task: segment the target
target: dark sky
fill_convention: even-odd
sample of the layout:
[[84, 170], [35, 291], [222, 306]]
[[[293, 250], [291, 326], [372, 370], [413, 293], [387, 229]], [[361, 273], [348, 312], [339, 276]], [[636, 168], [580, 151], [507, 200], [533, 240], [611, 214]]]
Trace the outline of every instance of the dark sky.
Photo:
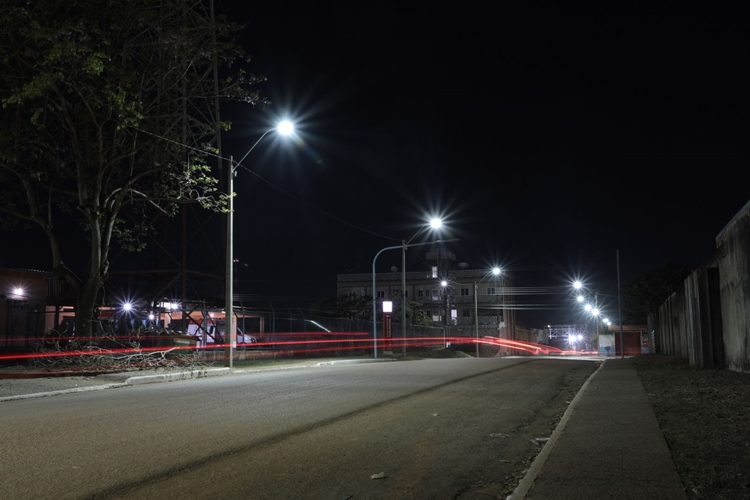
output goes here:
[[[224, 2], [216, 3], [236, 20], [247, 24], [241, 43], [253, 57], [248, 69], [269, 79], [260, 87], [273, 104], [265, 108], [225, 107], [234, 127], [226, 137], [224, 154], [241, 157], [267, 127], [287, 115], [298, 123], [297, 141], [267, 136], [243, 163], [258, 176], [241, 171], [236, 180], [235, 255], [244, 263], [239, 292], [262, 295], [280, 275], [284, 289], [317, 297], [335, 296], [335, 275], [350, 272], [369, 272], [377, 250], [410, 238], [432, 214], [444, 217], [446, 227], [441, 237], [461, 239], [450, 249], [473, 269], [500, 265], [514, 271], [518, 286], [549, 292], [562, 290], [574, 276], [583, 278], [593, 288], [614, 296], [617, 288], [616, 252], [619, 248], [622, 283], [636, 273], [673, 261], [695, 268], [713, 256], [716, 235], [748, 200], [747, 135], [739, 120], [747, 116], [745, 63], [748, 34], [735, 16], [716, 17], [666, 10], [639, 13], [564, 13], [538, 6], [523, 12], [485, 10], [481, 7], [421, 2], [380, 3], [363, 12], [356, 2], [302, 8], [295, 2]], [[522, 296], [523, 305], [544, 305], [544, 309], [521, 316], [527, 326], [580, 321], [566, 294]], [[399, 251], [391, 251], [378, 258], [378, 272], [401, 266]], [[416, 270], [422, 261], [412, 252], [406, 269]]]

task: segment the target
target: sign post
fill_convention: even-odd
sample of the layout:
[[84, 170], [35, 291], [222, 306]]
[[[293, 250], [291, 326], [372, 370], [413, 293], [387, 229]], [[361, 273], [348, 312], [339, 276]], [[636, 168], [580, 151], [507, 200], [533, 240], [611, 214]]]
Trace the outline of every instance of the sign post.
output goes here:
[[390, 301], [383, 301], [383, 314], [384, 336], [384, 355], [392, 355], [392, 341], [393, 333], [392, 329], [393, 303]]

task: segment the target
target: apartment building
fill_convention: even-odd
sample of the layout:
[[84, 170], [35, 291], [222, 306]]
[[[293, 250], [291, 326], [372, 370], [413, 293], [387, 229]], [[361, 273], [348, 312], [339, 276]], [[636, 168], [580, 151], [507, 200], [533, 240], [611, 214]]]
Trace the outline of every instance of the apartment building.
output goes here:
[[373, 293], [373, 277], [371, 273], [341, 274], [337, 276], [337, 296], [347, 296], [376, 297], [377, 311], [381, 311], [381, 305], [384, 300], [391, 300], [398, 309], [402, 303], [402, 293], [407, 304], [416, 304], [417, 309], [425, 312], [435, 326], [447, 327], [452, 335], [474, 336], [477, 326], [481, 337], [487, 335], [515, 339], [515, 312], [512, 308], [512, 298], [509, 293], [512, 288], [512, 275], [505, 269], [494, 275], [491, 269], [471, 269], [467, 263], [456, 263], [456, 255], [444, 248], [432, 248], [425, 253], [421, 269], [409, 270], [405, 273], [405, 290], [403, 286], [404, 272], [393, 267], [389, 272], [375, 274], [375, 289]]

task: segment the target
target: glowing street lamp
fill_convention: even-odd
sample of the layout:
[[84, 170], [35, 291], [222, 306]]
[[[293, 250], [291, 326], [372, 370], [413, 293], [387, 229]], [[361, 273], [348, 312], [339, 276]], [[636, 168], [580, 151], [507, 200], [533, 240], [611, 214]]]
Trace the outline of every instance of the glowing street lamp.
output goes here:
[[233, 218], [234, 214], [233, 207], [233, 179], [236, 174], [237, 167], [241, 165], [244, 160], [268, 133], [275, 130], [282, 136], [288, 136], [294, 132], [294, 127], [292, 123], [287, 120], [283, 120], [276, 127], [266, 130], [245, 154], [240, 161], [235, 164], [232, 156], [230, 157], [227, 188], [228, 200], [226, 256], [225, 299], [226, 303], [225, 308], [226, 315], [225, 326], [225, 366], [229, 367], [233, 367], [233, 350], [236, 337], [236, 333], [233, 327], [233, 261]]
[[[428, 226], [424, 225], [407, 241], [402, 240], [402, 320], [402, 335], [403, 339], [402, 348], [402, 356], [406, 357], [406, 249], [414, 238], [424, 229]], [[439, 230], [442, 226], [442, 219], [434, 217], [429, 222], [429, 227], [433, 230]], [[373, 295], [375, 291], [373, 287]]]
[[477, 282], [474, 282], [474, 308], [475, 330], [475, 338], [476, 354], [476, 358], [479, 359], [479, 347], [478, 310], [478, 287], [481, 282], [486, 278], [490, 276], [494, 276], [495, 277], [501, 274], [500, 268], [495, 267], [490, 271], [492, 272], [487, 274]]
[[[380, 254], [387, 250], [402, 249], [404, 252], [407, 246], [420, 246], [438, 243], [444, 243], [448, 242], [459, 241], [456, 237], [455, 239], [443, 240], [437, 240], [430, 242], [417, 243], [413, 244], [408, 244], [402, 240], [402, 245], [386, 247], [377, 252], [372, 263], [372, 308], [373, 330], [373, 354], [374, 358], [377, 358], [377, 312], [376, 269], [376, 261]], [[402, 282], [404, 293], [405, 291], [405, 272], [402, 276]], [[405, 354], [405, 343], [404, 341], [403, 353]], [[405, 336], [405, 328], [404, 330], [404, 338]], [[404, 265], [405, 263], [405, 256], [404, 258]]]

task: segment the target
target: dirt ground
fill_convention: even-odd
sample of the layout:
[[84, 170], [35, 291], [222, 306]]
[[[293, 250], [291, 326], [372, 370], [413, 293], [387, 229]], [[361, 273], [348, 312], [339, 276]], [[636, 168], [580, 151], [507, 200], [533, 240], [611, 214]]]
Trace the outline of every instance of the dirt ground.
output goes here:
[[648, 355], [635, 358], [637, 369], [654, 410], [690, 499], [732, 500], [750, 499], [750, 375], [726, 370], [704, 370], [693, 367], [680, 358], [662, 355]]

